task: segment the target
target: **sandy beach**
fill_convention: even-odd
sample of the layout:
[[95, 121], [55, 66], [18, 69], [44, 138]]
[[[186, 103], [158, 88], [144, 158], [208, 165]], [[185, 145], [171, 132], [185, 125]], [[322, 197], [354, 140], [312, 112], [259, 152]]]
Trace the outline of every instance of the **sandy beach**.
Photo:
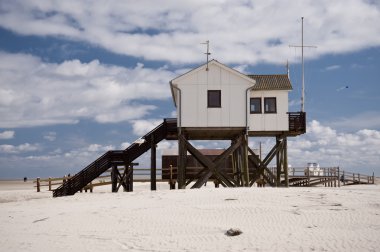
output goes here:
[[[36, 193], [31, 182], [11, 181], [0, 181], [0, 246], [2, 251], [187, 251], [377, 251], [380, 247], [380, 185], [361, 185], [333, 188], [223, 188], [215, 189], [210, 187], [193, 190], [168, 190], [168, 184], [158, 184], [158, 191], [149, 191], [149, 183], [136, 183], [134, 192], [111, 193], [109, 187], [98, 188], [92, 193], [78, 193], [73, 196], [52, 199], [52, 193], [47, 191]], [[231, 228], [239, 228], [243, 233], [237, 236], [227, 236], [226, 231]]]

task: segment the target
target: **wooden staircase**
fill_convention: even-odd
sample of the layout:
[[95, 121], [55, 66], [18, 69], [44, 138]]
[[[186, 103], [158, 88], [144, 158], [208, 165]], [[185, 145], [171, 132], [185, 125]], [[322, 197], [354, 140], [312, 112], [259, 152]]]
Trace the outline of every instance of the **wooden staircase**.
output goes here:
[[169, 140], [173, 140], [177, 139], [177, 119], [164, 119], [163, 123], [162, 123], [154, 129], [141, 138], [141, 139], [145, 140], [141, 143], [134, 143], [124, 150], [117, 150], [109, 151], [90, 164], [72, 177], [71, 177], [53, 192], [53, 197], [73, 195], [99, 176], [112, 166], [115, 165], [128, 165], [151, 148], [152, 144], [156, 144], [165, 139]]

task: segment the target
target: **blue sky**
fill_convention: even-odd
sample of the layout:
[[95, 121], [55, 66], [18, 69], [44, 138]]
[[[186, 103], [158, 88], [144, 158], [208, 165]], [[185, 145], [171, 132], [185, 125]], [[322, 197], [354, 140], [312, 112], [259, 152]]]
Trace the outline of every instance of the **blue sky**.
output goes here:
[[[162, 1], [158, 7], [147, 1], [0, 1], [0, 178], [7, 178], [59, 176], [77, 172], [107, 150], [124, 148], [167, 117], [176, 117], [168, 83], [173, 78], [205, 62], [203, 41], [210, 40], [211, 57], [244, 73], [259, 74], [286, 73], [286, 61], [290, 62], [290, 75], [294, 90], [289, 94], [290, 104], [289, 111], [300, 111], [301, 80], [300, 49], [289, 48], [289, 44], [301, 44], [301, 16], [305, 17], [305, 44], [318, 47], [305, 49], [306, 110], [308, 121], [308, 134], [289, 139], [289, 163], [293, 166], [302, 166], [309, 162], [318, 162], [323, 166], [339, 166], [349, 171], [380, 174], [380, 5], [378, 1], [319, 1], [317, 6], [314, 1], [180, 1]], [[264, 153], [271, 148], [273, 139], [251, 139], [250, 144], [255, 149], [262, 141]], [[226, 143], [196, 142], [197, 147], [224, 148]], [[161, 142], [158, 149], [176, 148], [176, 142]], [[138, 159], [142, 166], [149, 166], [149, 155]]]

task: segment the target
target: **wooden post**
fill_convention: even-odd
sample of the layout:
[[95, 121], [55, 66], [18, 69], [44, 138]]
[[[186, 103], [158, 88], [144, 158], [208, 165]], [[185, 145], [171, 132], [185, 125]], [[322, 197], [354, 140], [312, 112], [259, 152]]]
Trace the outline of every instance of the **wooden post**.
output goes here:
[[40, 179], [38, 176], [37, 181], [37, 192], [40, 192]]
[[178, 142], [178, 156], [177, 175], [178, 189], [185, 189], [186, 185], [186, 180], [185, 182], [186, 176], [186, 172], [187, 154], [187, 150], [185, 141], [187, 141], [183, 135], [179, 135], [178, 140], [179, 144]]
[[242, 137], [243, 139], [243, 143], [241, 147], [242, 153], [242, 160], [243, 178], [243, 186], [245, 187], [249, 187], [249, 181], [250, 183], [249, 176], [248, 157], [248, 137], [247, 135], [243, 135]]
[[284, 175], [285, 183], [285, 187], [289, 187], [288, 169], [288, 165], [287, 148], [287, 137], [284, 137], [283, 142], [284, 140], [283, 147], [283, 156], [284, 162], [283, 160]]
[[118, 173], [117, 169], [118, 169], [116, 165], [113, 165], [111, 171], [111, 180], [112, 188], [112, 192], [115, 193], [118, 191], [117, 188], [118, 177]]
[[219, 181], [216, 179], [214, 179], [215, 188], [219, 188]]
[[374, 171], [373, 173], [372, 180], [372, 184], [376, 183], [374, 182], [375, 180]]
[[358, 173], [358, 182], [360, 185], [360, 173]]
[[277, 152], [276, 157], [276, 187], [279, 187], [281, 182], [281, 159], [280, 157], [281, 153], [280, 140], [279, 136], [276, 136], [276, 146], [277, 144], [279, 149], [280, 147], [280, 151]]
[[133, 179], [134, 173], [134, 165], [140, 165], [137, 163], [131, 163], [129, 167], [130, 171], [129, 169], [130, 175], [129, 173], [129, 178], [126, 179], [129, 181], [128, 190], [129, 192], [133, 192], [133, 183], [134, 177]]
[[151, 190], [156, 190], [156, 145], [154, 141], [154, 137], [152, 134], [151, 143]]
[[52, 183], [51, 179], [53, 178], [49, 177], [48, 183], [49, 189], [50, 192], [52, 189]]
[[341, 183], [340, 178], [340, 167], [337, 167], [338, 171], [338, 177], [337, 175], [338, 181], [338, 187], [340, 187], [340, 181]]

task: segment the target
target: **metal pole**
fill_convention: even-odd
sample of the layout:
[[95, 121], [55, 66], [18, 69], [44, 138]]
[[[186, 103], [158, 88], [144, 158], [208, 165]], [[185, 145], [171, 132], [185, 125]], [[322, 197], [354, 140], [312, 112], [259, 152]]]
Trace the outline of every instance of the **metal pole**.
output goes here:
[[302, 89], [301, 106], [301, 112], [304, 112], [304, 104], [305, 100], [304, 85], [304, 47], [303, 30], [303, 23], [304, 17], [302, 17], [302, 39], [301, 43], [302, 59]]

